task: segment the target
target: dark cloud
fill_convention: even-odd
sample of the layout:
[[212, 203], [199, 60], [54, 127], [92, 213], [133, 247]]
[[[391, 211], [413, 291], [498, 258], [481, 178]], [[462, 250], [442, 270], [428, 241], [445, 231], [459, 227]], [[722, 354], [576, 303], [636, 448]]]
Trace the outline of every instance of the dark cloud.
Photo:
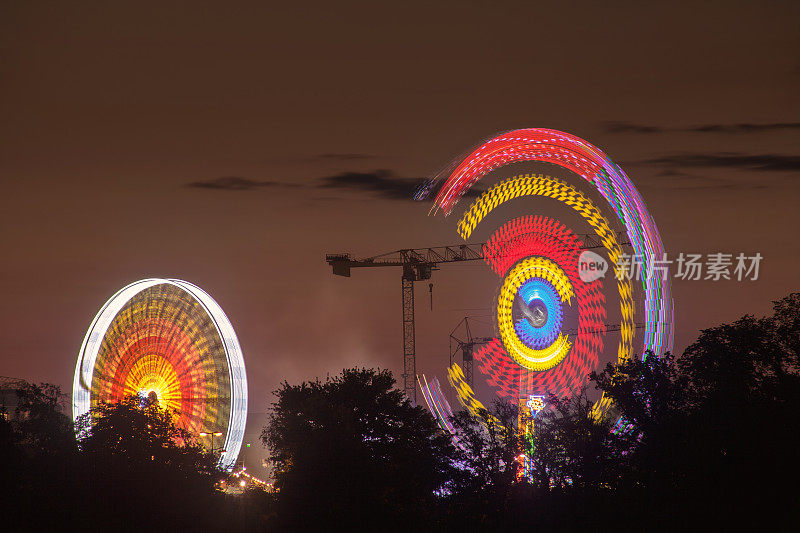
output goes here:
[[795, 156], [771, 154], [751, 154], [729, 153], [725, 152], [716, 154], [678, 154], [649, 159], [637, 162], [638, 165], [657, 165], [664, 166], [670, 169], [691, 167], [696, 168], [708, 168], [712, 167], [723, 168], [733, 168], [750, 170], [783, 172], [790, 171], [800, 171], [800, 156]]
[[[779, 174], [767, 176], [761, 175], [754, 179], [755, 174], [745, 175], [734, 175], [728, 172], [724, 178], [703, 175], [703, 169], [713, 169], [718, 168], [773, 172], [790, 172], [800, 170], [800, 157], [768, 154], [752, 155], [733, 153], [720, 153], [718, 154], [678, 154], [654, 158], [635, 162], [630, 165], [655, 167], [659, 169], [645, 186], [660, 189], [683, 190], [709, 189], [722, 190], [742, 190], [765, 189], [773, 186], [787, 183], [788, 176]], [[692, 173], [691, 169], [699, 169]]]
[[749, 123], [727, 124], [708, 124], [687, 128], [681, 131], [706, 132], [733, 133], [749, 133], [767, 131], [800, 129], [800, 122], [788, 122], [784, 123], [775, 123], [755, 124]]
[[678, 170], [674, 168], [666, 168], [657, 173], [656, 176], [661, 177], [692, 177], [688, 173]]
[[381, 197], [392, 199], [412, 199], [420, 186], [424, 184], [424, 180], [398, 177], [388, 170], [377, 170], [369, 172], [345, 172], [331, 176], [321, 178], [321, 188], [333, 188], [357, 190], [377, 193]]
[[622, 121], [610, 121], [602, 123], [604, 130], [609, 133], [632, 133], [649, 134], [662, 132], [664, 129], [659, 127], [639, 124]]
[[662, 127], [622, 121], [610, 121], [601, 123], [604, 131], [608, 133], [628, 133], [649, 134], [667, 132], [689, 132], [712, 133], [727, 133], [731, 134], [744, 133], [753, 133], [786, 130], [800, 130], [800, 122], [779, 122], [758, 124], [754, 123], [708, 124], [685, 127]]
[[767, 189], [770, 187], [762, 184], [744, 183], [739, 183], [727, 182], [725, 183], [701, 183], [695, 184], [689, 183], [665, 185], [659, 188], [679, 191], [680, 190], [690, 191], [697, 190], [726, 190], [737, 191], [744, 190]]
[[741, 190], [764, 189], [770, 186], [762, 182], [755, 182], [752, 180], [739, 180], [699, 175], [695, 175], [672, 169], [667, 169], [656, 174], [656, 179], [645, 186], [657, 189], [682, 190]]
[[[424, 200], [430, 197], [434, 184], [433, 180], [400, 177], [390, 170], [381, 169], [366, 172], [348, 171], [326, 177], [318, 178], [315, 183], [305, 185], [265, 180], [261, 181], [242, 177], [223, 177], [186, 183], [187, 187], [213, 190], [234, 191], [244, 191], [272, 187], [314, 187], [318, 189], [343, 189], [375, 193], [381, 198], [395, 200]], [[478, 187], [473, 187], [464, 196], [473, 197], [478, 195], [484, 191]]]
[[271, 181], [262, 181], [254, 180], [247, 178], [230, 176], [192, 182], [187, 184], [188, 187], [218, 190], [252, 190], [257, 188], [270, 187], [280, 185], [284, 185], [277, 182]]
[[[369, 172], [345, 172], [331, 176], [321, 178], [319, 187], [326, 189], [334, 188], [355, 190], [375, 193], [384, 198], [398, 200], [403, 199], [421, 201], [431, 198], [435, 193], [436, 183], [430, 179], [405, 178], [397, 176], [390, 170], [376, 170]], [[474, 186], [465, 193], [465, 197], [475, 197], [481, 194], [485, 189]]]

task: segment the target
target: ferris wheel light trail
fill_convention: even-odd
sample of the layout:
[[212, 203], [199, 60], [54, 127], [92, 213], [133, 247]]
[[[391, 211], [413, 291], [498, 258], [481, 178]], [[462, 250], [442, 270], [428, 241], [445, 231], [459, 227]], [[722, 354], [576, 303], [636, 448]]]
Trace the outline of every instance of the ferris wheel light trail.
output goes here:
[[[606, 199], [626, 230], [636, 255], [641, 256], [646, 265], [654, 259], [662, 259], [664, 250], [658, 230], [638, 191], [626, 174], [598, 148], [578, 137], [561, 131], [539, 128], [530, 128], [507, 132], [484, 142], [461, 160], [445, 179], [436, 196], [436, 205], [448, 215], [456, 203], [473, 184], [492, 170], [513, 163], [524, 161], [539, 161], [555, 164], [576, 173], [593, 186]], [[651, 351], [658, 357], [672, 349], [674, 326], [672, 301], [669, 282], [654, 277], [642, 281], [645, 294], [645, 326], [643, 352]]]
[[[594, 368], [603, 345], [602, 333], [606, 316], [605, 303], [600, 281], [584, 283], [578, 273], [578, 259], [583, 244], [563, 223], [541, 216], [525, 216], [507, 222], [491, 235], [484, 248], [486, 260], [493, 272], [504, 278], [515, 265], [524, 264], [525, 258], [548, 257], [568, 278], [563, 283], [569, 285], [574, 292], [574, 307], [578, 312], [578, 327], [572, 335], [574, 345], [561, 364], [555, 365], [544, 371], [532, 372], [504, 349], [504, 343], [498, 339], [478, 347], [474, 353], [480, 371], [487, 376], [488, 383], [495, 388], [500, 396], [516, 400], [518, 395], [543, 394], [547, 392], [563, 395], [579, 387], [584, 377]], [[549, 316], [560, 317], [563, 306], [554, 288], [555, 297], [548, 297], [546, 279], [534, 278], [529, 282], [542, 289], [539, 299], [548, 310], [548, 322], [536, 329], [523, 320], [514, 324], [515, 332], [507, 331], [506, 337], [512, 337], [516, 331], [521, 342], [537, 348], [551, 344], [563, 332], [561, 319], [549, 324]], [[526, 286], [522, 285], [518, 293], [525, 298]], [[540, 337], [530, 337], [525, 334], [530, 330]]]
[[[606, 311], [602, 284], [607, 270], [606, 257], [583, 251], [584, 243], [562, 223], [539, 215], [514, 218], [493, 231], [483, 248], [483, 260], [501, 279], [495, 315], [497, 338], [485, 340], [471, 352], [490, 386], [516, 404], [533, 396], [570, 394], [585, 383], [589, 373], [596, 369], [604, 346]], [[606, 252], [608, 263], [612, 264], [620, 315], [617, 361], [622, 362], [638, 355], [638, 346], [634, 346], [636, 301], [631, 279], [619, 273], [624, 244], [630, 244], [646, 272], [665, 256], [657, 229], [640, 196], [627, 175], [600, 150], [578, 137], [550, 129], [523, 129], [502, 134], [481, 144], [441, 175], [432, 213], [440, 209], [447, 215], [474, 184], [490, 172], [513, 163], [532, 161], [552, 163], [572, 172], [594, 187], [608, 205], [561, 179], [542, 175], [523, 174], [502, 179], [480, 193], [459, 218], [456, 229], [465, 242], [488, 216], [514, 200], [525, 198], [559, 202], [578, 214], [596, 235], [585, 238]], [[673, 308], [668, 279], [646, 275], [640, 280], [644, 295], [644, 333], [641, 348], [643, 358], [649, 351], [659, 357], [672, 348]], [[462, 404], [469, 412], [478, 413], [484, 408], [457, 363], [448, 367], [448, 378]], [[612, 403], [602, 395], [592, 410], [595, 417], [607, 412]], [[586, 275], [585, 269], [601, 264], [601, 275]], [[564, 324], [564, 316], [577, 317], [577, 326]], [[620, 225], [626, 228], [621, 240], [615, 228]], [[442, 401], [431, 401], [435, 408]]]
[[426, 403], [430, 411], [435, 414], [435, 418], [441, 427], [453, 434], [455, 430], [450, 419], [453, 417], [453, 412], [449, 403], [446, 399], [442, 391], [438, 378], [433, 378], [429, 383], [423, 374], [422, 376], [418, 376], [417, 380]]
[[[242, 352], [232, 325], [216, 301], [204, 291], [191, 283], [174, 279], [146, 279], [127, 285], [106, 302], [92, 321], [79, 352], [73, 384], [73, 416], [74, 420], [101, 404], [117, 402], [130, 395], [150, 396], [174, 413], [176, 425], [204, 438], [225, 435], [220, 465], [230, 470], [238, 456], [243, 439], [247, 412], [247, 382]], [[211, 432], [203, 428], [221, 428]]]
[[[526, 196], [540, 196], [555, 199], [564, 203], [579, 213], [594, 229], [608, 252], [610, 260], [615, 264], [622, 250], [607, 220], [591, 200], [584, 194], [562, 181], [548, 176], [538, 176], [524, 175], [503, 180], [484, 193], [470, 206], [458, 224], [459, 232], [464, 239], [468, 239], [478, 224], [492, 211], [509, 200]], [[620, 297], [620, 310], [622, 317], [621, 340], [618, 349], [618, 360], [630, 358], [633, 353], [634, 326], [633, 321], [634, 308], [630, 280], [624, 277], [617, 277], [617, 286]], [[571, 271], [577, 272], [577, 264]], [[514, 256], [519, 255], [518, 251], [513, 252]]]

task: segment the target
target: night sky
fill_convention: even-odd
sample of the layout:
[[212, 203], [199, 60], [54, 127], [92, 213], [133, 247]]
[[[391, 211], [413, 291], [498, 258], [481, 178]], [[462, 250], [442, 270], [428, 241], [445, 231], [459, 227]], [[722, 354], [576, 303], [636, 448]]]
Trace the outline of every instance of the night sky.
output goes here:
[[[675, 281], [676, 351], [680, 352], [702, 329], [749, 314], [764, 315], [773, 301], [798, 288], [800, 172], [800, 4], [793, 2], [665, 3], [662, 7], [629, 2], [507, 3], [463, 2], [436, 3], [182, 3], [178, 4], [3, 2], [0, 10], [0, 375], [53, 382], [69, 392], [79, 345], [96, 311], [118, 288], [145, 277], [177, 277], [200, 285], [221, 304], [237, 331], [247, 366], [251, 411], [263, 413], [281, 381], [297, 382], [356, 366], [377, 366], [401, 373], [400, 271], [388, 269], [357, 270], [350, 279], [332, 276], [324, 253], [347, 251], [365, 257], [399, 248], [460, 243], [453, 217], [428, 216], [429, 203], [409, 200], [415, 185], [482, 140], [515, 127], [546, 127], [574, 133], [601, 148], [630, 175], [649, 207], [669, 253], [762, 253], [759, 281]], [[443, 377], [448, 354], [448, 333], [464, 315], [475, 315], [479, 334], [491, 334], [489, 315], [496, 282], [483, 264], [446, 266], [434, 274], [434, 310], [430, 311], [426, 284], [417, 284], [417, 371]], [[251, 440], [261, 427], [248, 427]]]

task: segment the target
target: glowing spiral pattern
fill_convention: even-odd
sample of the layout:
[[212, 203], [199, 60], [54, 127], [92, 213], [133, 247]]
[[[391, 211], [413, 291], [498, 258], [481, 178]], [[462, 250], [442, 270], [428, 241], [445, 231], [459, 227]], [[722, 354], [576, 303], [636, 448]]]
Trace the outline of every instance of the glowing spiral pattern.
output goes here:
[[[561, 308], [572, 302], [570, 307], [578, 317], [577, 332], [569, 336], [574, 340], [568, 354], [565, 353], [560, 364], [534, 370], [510, 355], [511, 350], [506, 350], [502, 338], [478, 347], [474, 354], [480, 371], [487, 376], [488, 383], [496, 388], [500, 396], [516, 400], [521, 396], [551, 393], [563, 395], [580, 386], [588, 373], [596, 367], [599, 353], [603, 347], [602, 335], [606, 314], [601, 279], [588, 284], [579, 278], [578, 265], [582, 242], [561, 223], [542, 216], [528, 216], [509, 221], [494, 233], [484, 247], [484, 254], [487, 264], [508, 283], [514, 265], [523, 265], [532, 258], [549, 258], [567, 278], [561, 282], [575, 293], [573, 299], [559, 303]], [[536, 286], [549, 284], [546, 279], [539, 277], [531, 280]], [[560, 329], [550, 334], [554, 342], [558, 337], [567, 338]], [[498, 310], [498, 329], [503, 330], [501, 314]], [[521, 341], [525, 342], [525, 337], [518, 334]], [[518, 329], [518, 322], [513, 326]]]
[[[533, 161], [552, 163], [576, 173], [593, 186], [609, 203], [613, 211], [625, 227], [635, 255], [640, 256], [645, 268], [664, 257], [664, 250], [658, 230], [638, 191], [623, 170], [610, 160], [601, 150], [582, 139], [561, 131], [539, 128], [530, 128], [511, 131], [486, 141], [464, 157], [446, 177], [436, 196], [436, 206], [449, 214], [458, 201], [474, 183], [494, 169], [516, 162]], [[663, 280], [657, 275], [641, 280], [645, 294], [643, 351], [652, 351], [657, 357], [673, 348], [673, 308], [669, 280]]]
[[[601, 279], [581, 279], [578, 262], [584, 244], [562, 223], [539, 216], [513, 219], [492, 233], [483, 250], [485, 261], [502, 280], [496, 311], [498, 337], [477, 348], [474, 354], [478, 367], [500, 396], [517, 402], [532, 396], [551, 393], [562, 396], [581, 386], [596, 367], [604, 344], [606, 312]], [[628, 239], [645, 270], [664, 256], [659, 233], [639, 194], [624, 172], [597, 148], [574, 136], [553, 130], [529, 129], [508, 132], [484, 143], [454, 165], [439, 188], [433, 212], [440, 208], [447, 214], [474, 183], [494, 169], [521, 161], [538, 161], [556, 164], [573, 172], [595, 187], [624, 227]], [[578, 213], [594, 231], [612, 266], [619, 263], [624, 254], [620, 240], [600, 208], [590, 197], [568, 183], [549, 176], [525, 174], [502, 180], [484, 192], [465, 210], [456, 227], [464, 241], [489, 214], [509, 201], [524, 197], [547, 198], [562, 203]], [[658, 276], [644, 276], [641, 281], [644, 294], [644, 335], [641, 353], [652, 351], [657, 357], [671, 349], [673, 328], [669, 282]], [[633, 286], [627, 276], [614, 276], [621, 320], [617, 359], [622, 361], [638, 352], [634, 342], [636, 324]], [[473, 412], [482, 407], [456, 364], [447, 373], [461, 404]], [[576, 329], [565, 331], [563, 317], [567, 311], [579, 321]], [[595, 405], [595, 415], [606, 410], [611, 403], [604, 396]], [[444, 398], [432, 397], [435, 402], [447, 404]]]
[[[247, 409], [247, 387], [243, 358], [234, 330], [219, 305], [206, 293], [192, 284], [178, 280], [149, 279], [136, 282], [122, 289], [104, 305], [92, 323], [81, 348], [77, 363], [73, 387], [73, 415], [75, 419], [100, 404], [117, 402], [130, 395], [155, 396], [160, 406], [174, 411], [176, 424], [196, 436], [200, 433], [222, 432], [225, 439], [215, 441], [217, 450], [222, 443], [221, 465], [232, 468], [238, 455], [243, 438]], [[212, 443], [208, 436], [199, 440], [209, 447]]]
[[[622, 254], [622, 250], [607, 220], [589, 198], [571, 186], [557, 179], [546, 176], [537, 176], [525, 175], [504, 180], [488, 190], [471, 205], [458, 224], [459, 232], [464, 239], [468, 239], [477, 225], [493, 210], [507, 201], [525, 196], [540, 196], [552, 198], [562, 202], [577, 211], [593, 228], [602, 241], [612, 263], [616, 264]], [[620, 298], [620, 309], [622, 320], [620, 331], [621, 337], [617, 355], [620, 360], [631, 357], [633, 349], [634, 324], [633, 319], [634, 307], [630, 280], [623, 276], [617, 278], [617, 285]], [[519, 257], [523, 250], [518, 250], [510, 255]], [[574, 272], [578, 271], [577, 260], [574, 265]]]
[[[514, 322], [514, 327], [516, 334], [525, 346], [535, 349], [541, 349], [551, 344], [559, 337], [563, 319], [563, 311], [559, 296], [551, 284], [541, 279], [529, 279], [518, 289], [519, 300], [526, 309], [541, 309], [541, 317], [533, 317], [530, 321], [522, 318]], [[541, 324], [531, 322], [537, 318]]]
[[[518, 323], [513, 319], [512, 309], [522, 287], [531, 283], [549, 283], [555, 285], [560, 298], [564, 303], [570, 303], [574, 295], [566, 275], [554, 262], [541, 257], [531, 257], [523, 260], [515, 266], [505, 279], [498, 302], [497, 315], [499, 331], [504, 344], [517, 362], [522, 366], [530, 370], [546, 370], [559, 364], [569, 351], [571, 345], [566, 336], [560, 333], [551, 344], [540, 349], [531, 348], [519, 336], [517, 329]], [[531, 324], [527, 320], [521, 319], [526, 323]]]

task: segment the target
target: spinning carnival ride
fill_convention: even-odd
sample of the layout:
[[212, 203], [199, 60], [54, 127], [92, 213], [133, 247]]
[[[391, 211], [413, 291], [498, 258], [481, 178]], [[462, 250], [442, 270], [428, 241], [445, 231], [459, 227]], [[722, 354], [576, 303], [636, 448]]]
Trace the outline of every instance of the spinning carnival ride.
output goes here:
[[[511, 131], [484, 142], [437, 179], [438, 190], [432, 212], [443, 211], [447, 216], [470, 188], [490, 172], [511, 164], [529, 161], [554, 164], [581, 177], [575, 185], [548, 175], [523, 174], [505, 177], [478, 196], [458, 220], [457, 232], [466, 241], [486, 217], [516, 199], [527, 197], [539, 202], [560, 202], [578, 215], [595, 233], [608, 267], [606, 277], [580, 276], [580, 258], [586, 246], [565, 223], [539, 215], [509, 219], [493, 232], [483, 248], [483, 259], [500, 280], [500, 290], [494, 305], [496, 337], [475, 349], [474, 359], [497, 395], [524, 406], [546, 394], [564, 396], [584, 385], [590, 372], [597, 368], [607, 332], [607, 297], [602, 283], [614, 284], [613, 297], [619, 305], [619, 341], [615, 349], [617, 362], [650, 352], [658, 358], [673, 347], [673, 307], [668, 275], [660, 267], [666, 259], [658, 230], [641, 197], [627, 175], [600, 150], [578, 137], [559, 131], [538, 128]], [[453, 414], [436, 378], [428, 382], [423, 375], [419, 383], [428, 407], [444, 428], [453, 430], [448, 418]], [[454, 363], [448, 368], [448, 378], [463, 406], [475, 414], [483, 407], [458, 364]], [[641, 279], [629, 278], [619, 265], [635, 264], [641, 268]], [[602, 397], [595, 403], [595, 415], [608, 411], [610, 399]], [[579, 189], [588, 185], [605, 200], [596, 199]], [[643, 339], [635, 343], [636, 327], [643, 328]], [[574, 327], [567, 327], [566, 316], [573, 317]], [[622, 246], [629, 243], [632, 250], [625, 253]], [[635, 302], [637, 293], [642, 295], [642, 302]], [[643, 318], [634, 315], [643, 308]]]
[[247, 415], [247, 384], [242, 353], [233, 327], [220, 307], [206, 292], [191, 283], [173, 279], [146, 279], [127, 285], [106, 302], [94, 319], [84, 339], [77, 362], [73, 386], [73, 419], [104, 403], [115, 403], [130, 395], [155, 397], [160, 405], [174, 411], [176, 424], [199, 437], [206, 447], [221, 454], [220, 465], [228, 469], [234, 465], [241, 447]]

